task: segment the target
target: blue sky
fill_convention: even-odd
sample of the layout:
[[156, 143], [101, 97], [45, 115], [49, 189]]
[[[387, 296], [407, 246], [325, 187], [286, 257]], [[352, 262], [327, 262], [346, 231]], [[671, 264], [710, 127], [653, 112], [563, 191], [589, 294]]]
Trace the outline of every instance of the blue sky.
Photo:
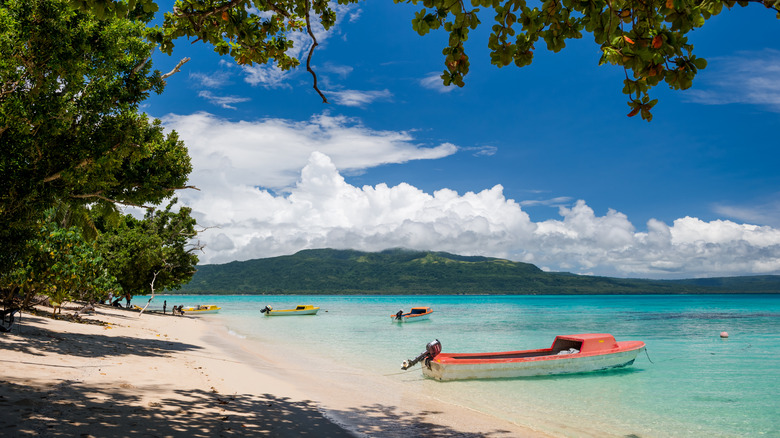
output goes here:
[[500, 257], [529, 262], [548, 270], [625, 277], [670, 278], [780, 273], [780, 84], [780, 22], [771, 11], [755, 5], [722, 13], [689, 36], [697, 54], [710, 62], [687, 91], [672, 91], [662, 83], [651, 93], [658, 100], [652, 123], [625, 116], [629, 111], [622, 89], [623, 69], [598, 65], [599, 49], [588, 33], [556, 55], [538, 47], [532, 66], [498, 68], [489, 64], [485, 17], [482, 29], [472, 33], [467, 47], [472, 66], [464, 88], [440, 86], [446, 33], [437, 31], [421, 38], [409, 23], [418, 7], [377, 0], [341, 9], [339, 24], [321, 39], [312, 62], [330, 104], [324, 105], [313, 89], [311, 76], [303, 67], [286, 74], [265, 66], [240, 67], [201, 44], [179, 40], [172, 56], [155, 55], [155, 67], [166, 73], [183, 57], [193, 58], [170, 80], [163, 95], [150, 98], [143, 109], [179, 133], [191, 151], [195, 168], [190, 181], [202, 190], [179, 193], [181, 202], [192, 207], [204, 231], [199, 238], [207, 245], [201, 262], [216, 263], [288, 254], [307, 248], [350, 248], [373, 251], [397, 246]]

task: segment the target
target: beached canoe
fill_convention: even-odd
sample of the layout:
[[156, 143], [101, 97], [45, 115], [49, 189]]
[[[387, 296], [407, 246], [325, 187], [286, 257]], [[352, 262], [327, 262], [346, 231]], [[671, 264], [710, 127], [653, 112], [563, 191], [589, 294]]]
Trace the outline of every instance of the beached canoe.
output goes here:
[[402, 310], [391, 316], [391, 321], [396, 322], [409, 322], [427, 320], [434, 311], [429, 307], [413, 307], [410, 312], [406, 313]]
[[617, 342], [611, 334], [576, 334], [556, 337], [551, 348], [517, 351], [482, 353], [440, 353], [441, 345], [437, 340], [428, 344], [425, 352], [413, 360], [405, 361], [401, 369], [406, 369], [420, 361], [424, 361], [422, 368], [423, 375], [436, 380], [446, 380], [508, 378], [558, 374], [591, 372], [632, 365], [638, 353], [645, 349], [645, 343], [640, 341], [631, 341]]
[[196, 306], [182, 307], [180, 310], [186, 315], [190, 315], [211, 314], [218, 313], [221, 308], [215, 305], [198, 305]]
[[304, 315], [316, 315], [320, 308], [312, 305], [299, 305], [294, 309], [282, 309], [278, 310], [274, 309], [270, 306], [267, 306], [261, 310], [261, 313], [265, 313], [266, 316], [281, 316]]

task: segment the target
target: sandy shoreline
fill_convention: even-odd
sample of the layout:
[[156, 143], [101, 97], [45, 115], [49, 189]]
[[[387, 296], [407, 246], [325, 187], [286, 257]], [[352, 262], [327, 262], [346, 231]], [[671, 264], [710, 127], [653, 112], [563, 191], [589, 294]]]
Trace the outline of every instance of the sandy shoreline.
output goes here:
[[0, 436], [72, 436], [93, 437], [176, 436], [201, 437], [223, 436], [324, 437], [375, 436], [478, 437], [485, 436], [538, 437], [546, 435], [503, 420], [415, 393], [414, 387], [388, 390], [380, 380], [362, 371], [297, 360], [288, 352], [280, 357], [257, 343], [230, 336], [225, 329], [194, 317], [178, 317], [149, 313], [138, 317], [138, 313], [99, 305], [95, 313], [82, 319], [103, 322], [108, 325], [80, 324], [25, 313], [10, 333], [0, 334]]

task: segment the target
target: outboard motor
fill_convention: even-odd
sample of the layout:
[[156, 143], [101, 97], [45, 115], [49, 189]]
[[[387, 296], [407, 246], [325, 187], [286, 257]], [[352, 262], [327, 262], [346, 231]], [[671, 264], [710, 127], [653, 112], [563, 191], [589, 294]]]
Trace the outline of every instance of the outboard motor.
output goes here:
[[424, 359], [426, 364], [441, 352], [442, 346], [439, 340], [437, 339], [430, 342], [426, 345], [426, 351], [422, 353], [414, 359], [404, 361], [402, 365], [402, 370], [405, 370], [413, 366]]
[[401, 320], [403, 315], [403, 310], [400, 310], [396, 313], [395, 318], [397, 320]]
[[263, 313], [270, 312], [272, 309], [272, 307], [267, 305], [265, 308], [261, 309], [261, 313]]

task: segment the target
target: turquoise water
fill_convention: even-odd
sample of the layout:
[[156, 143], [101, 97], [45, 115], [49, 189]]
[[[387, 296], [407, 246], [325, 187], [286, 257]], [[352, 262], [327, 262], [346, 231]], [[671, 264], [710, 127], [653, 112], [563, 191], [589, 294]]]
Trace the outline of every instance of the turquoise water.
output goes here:
[[[206, 317], [227, 327], [234, 334], [274, 345], [293, 344], [335, 361], [348, 361], [351, 365], [376, 371], [405, 385], [420, 385], [420, 391], [500, 417], [566, 436], [709, 437], [780, 437], [780, 295], [630, 296], [266, 296], [158, 296], [151, 307], [160, 307], [164, 298], [169, 304], [217, 304], [223, 308], [219, 314]], [[418, 366], [412, 372], [400, 373], [401, 362], [422, 352], [427, 342], [438, 338], [447, 352], [499, 351], [548, 347], [557, 334], [599, 332], [612, 333], [619, 340], [640, 340], [646, 342], [648, 355], [641, 354], [632, 367], [599, 373], [500, 380], [440, 382], [424, 379]], [[318, 316], [265, 317], [258, 311], [267, 304], [282, 310], [300, 304], [312, 304], [322, 307]], [[430, 320], [406, 324], [391, 324], [389, 315], [412, 306], [431, 306], [435, 311]], [[719, 338], [722, 331], [730, 333], [728, 340]]]

